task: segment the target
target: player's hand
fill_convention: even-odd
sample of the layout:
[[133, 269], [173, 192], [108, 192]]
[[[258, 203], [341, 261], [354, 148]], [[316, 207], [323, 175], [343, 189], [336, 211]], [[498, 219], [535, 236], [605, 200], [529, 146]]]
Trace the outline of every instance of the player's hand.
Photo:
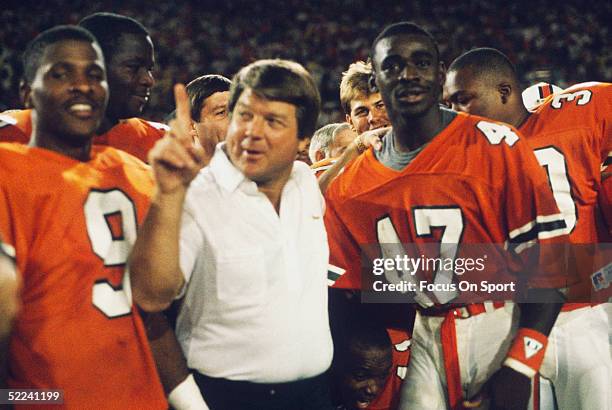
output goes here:
[[190, 131], [191, 125], [189, 102], [184, 85], [178, 83], [174, 88], [176, 108], [176, 118], [170, 122], [170, 129], [163, 138], [156, 143], [149, 153], [149, 162], [153, 168], [155, 177], [159, 191], [164, 194], [173, 193], [181, 189], [186, 189], [201, 169], [209, 163], [212, 156], [203, 149], [198, 140], [193, 138]]
[[488, 402], [490, 410], [526, 410], [528, 405], [531, 387], [531, 380], [526, 376], [506, 366], [501, 366], [484, 385], [479, 393], [462, 403], [465, 408], [477, 408], [484, 402]]
[[392, 127], [384, 127], [386, 128], [381, 128], [373, 130], [366, 131], [359, 136], [359, 137], [365, 146], [368, 147], [373, 146], [374, 150], [378, 151], [382, 149], [382, 138]]

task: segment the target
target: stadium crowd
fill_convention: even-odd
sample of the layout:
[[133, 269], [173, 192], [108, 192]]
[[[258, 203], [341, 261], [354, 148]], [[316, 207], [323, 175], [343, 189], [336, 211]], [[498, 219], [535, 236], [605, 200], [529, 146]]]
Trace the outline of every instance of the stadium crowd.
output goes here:
[[75, 24], [84, 16], [96, 11], [112, 11], [136, 18], [149, 28], [156, 46], [155, 76], [157, 81], [145, 118], [160, 122], [173, 108], [171, 86], [177, 82], [186, 82], [204, 73], [216, 73], [231, 77], [241, 67], [258, 58], [285, 58], [300, 62], [312, 73], [319, 86], [323, 102], [320, 126], [342, 119], [338, 98], [338, 86], [342, 72], [353, 61], [366, 59], [371, 40], [384, 25], [400, 18], [410, 19], [428, 29], [438, 41], [443, 61], [447, 63], [471, 47], [487, 46], [504, 50], [528, 84], [535, 83], [538, 77], [563, 87], [587, 79], [604, 82], [612, 78], [610, 30], [607, 18], [612, 11], [610, 2], [587, 3], [575, 1], [563, 2], [562, 8], [554, 1], [520, 1], [508, 3], [501, 7], [496, 3], [482, 0], [426, 2], [324, 0], [319, 2], [288, 1], [204, 1], [159, 2], [152, 6], [140, 0], [115, 1], [111, 0], [82, 1], [51, 0], [43, 2], [25, 1], [9, 1], [0, 14], [0, 111], [19, 106], [17, 86], [21, 72], [19, 58], [26, 43], [37, 33], [58, 24]]

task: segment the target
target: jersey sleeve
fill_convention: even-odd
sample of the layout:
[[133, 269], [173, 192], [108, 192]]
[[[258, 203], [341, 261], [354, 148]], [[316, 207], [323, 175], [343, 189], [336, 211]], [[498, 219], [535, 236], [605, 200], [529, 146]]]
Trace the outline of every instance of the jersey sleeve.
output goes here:
[[347, 289], [360, 289], [361, 285], [361, 277], [360, 273], [361, 259], [361, 255], [360, 248], [337, 213], [334, 200], [328, 197], [326, 203], [326, 210], [324, 218], [327, 232], [330, 251], [330, 262], [328, 268], [328, 285], [331, 287]]

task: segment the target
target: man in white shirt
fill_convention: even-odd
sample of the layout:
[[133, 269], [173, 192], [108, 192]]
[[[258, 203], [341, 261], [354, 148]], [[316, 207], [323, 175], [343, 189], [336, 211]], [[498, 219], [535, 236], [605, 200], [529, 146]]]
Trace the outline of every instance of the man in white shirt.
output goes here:
[[312, 136], [318, 114], [320, 99], [315, 83], [306, 70], [297, 63], [281, 60], [261, 60], [244, 68], [234, 77], [229, 100], [231, 119], [226, 142], [218, 145], [210, 162], [201, 148], [189, 138], [189, 111], [183, 89], [177, 92], [177, 120], [172, 132], [151, 151], [150, 160], [155, 173], [157, 190], [133, 251], [130, 268], [134, 300], [146, 311], [164, 310], [177, 296], [185, 294], [185, 301], [177, 323], [177, 336], [203, 396], [211, 409], [330, 409], [326, 372], [331, 362], [332, 345], [328, 322], [326, 277], [328, 257], [327, 237], [323, 222], [324, 203], [316, 181], [306, 164], [293, 161], [299, 140]]

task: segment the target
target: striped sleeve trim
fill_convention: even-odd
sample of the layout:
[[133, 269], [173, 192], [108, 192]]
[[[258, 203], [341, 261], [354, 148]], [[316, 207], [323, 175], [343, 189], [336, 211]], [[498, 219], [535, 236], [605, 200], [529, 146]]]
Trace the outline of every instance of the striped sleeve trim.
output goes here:
[[17, 120], [14, 118], [10, 116], [4, 114], [0, 114], [0, 128], [4, 128], [2, 127], [13, 125], [14, 127], [17, 123]]
[[327, 276], [328, 282], [328, 286], [333, 286], [338, 279], [347, 272], [346, 271], [346, 270], [336, 266], [329, 264], [328, 265], [328, 271]]
[[612, 164], [612, 151], [610, 152], [609, 152], [607, 157], [605, 161], [603, 163], [601, 167], [602, 170], [608, 166]]
[[509, 240], [506, 246], [516, 253], [520, 253], [524, 250], [536, 244], [538, 240], [550, 239], [567, 233], [567, 226], [563, 218], [562, 214], [554, 214], [556, 215], [538, 216], [535, 221], [532, 221], [514, 230], [509, 233]]

